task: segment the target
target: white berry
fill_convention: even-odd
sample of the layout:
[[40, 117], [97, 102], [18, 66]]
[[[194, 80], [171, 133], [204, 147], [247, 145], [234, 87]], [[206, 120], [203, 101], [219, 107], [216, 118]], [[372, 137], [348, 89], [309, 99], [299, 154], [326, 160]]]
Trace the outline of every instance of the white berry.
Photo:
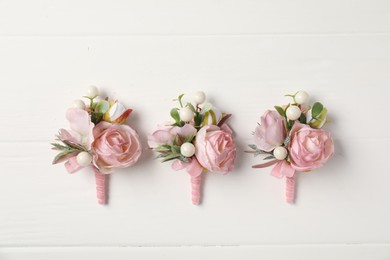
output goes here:
[[86, 96], [90, 98], [94, 98], [99, 95], [99, 92], [97, 87], [92, 85], [88, 87], [87, 90]]
[[187, 122], [191, 121], [194, 117], [194, 112], [188, 107], [183, 107], [185, 108], [180, 109], [180, 114], [179, 112], [180, 118], [182, 121]]
[[300, 117], [301, 113], [301, 111], [299, 107], [297, 106], [291, 106], [289, 107], [288, 107], [286, 111], [286, 115], [289, 120], [296, 120]]
[[196, 91], [198, 92], [194, 93], [193, 99], [196, 104], [201, 104], [205, 102], [206, 98], [206, 96], [204, 92], [202, 91]]
[[190, 157], [194, 155], [195, 153], [195, 146], [191, 143], [187, 142], [187, 143], [182, 144], [180, 148], [180, 151], [182, 155], [186, 157]]
[[83, 151], [84, 152], [80, 152], [77, 156], [76, 159], [78, 164], [83, 167], [90, 165], [92, 160], [92, 156], [87, 152]]
[[75, 108], [79, 108], [83, 110], [85, 110], [86, 107], [84, 102], [82, 100], [78, 99], [76, 100], [74, 100], [72, 104], [72, 107]]
[[280, 146], [276, 148], [275, 148], [273, 152], [274, 157], [278, 160], [284, 160], [286, 158], [288, 153], [286, 148], [281, 146]]
[[309, 96], [307, 92], [303, 91], [299, 91], [295, 96], [295, 99], [296, 103], [301, 104], [305, 103], [308, 99]]

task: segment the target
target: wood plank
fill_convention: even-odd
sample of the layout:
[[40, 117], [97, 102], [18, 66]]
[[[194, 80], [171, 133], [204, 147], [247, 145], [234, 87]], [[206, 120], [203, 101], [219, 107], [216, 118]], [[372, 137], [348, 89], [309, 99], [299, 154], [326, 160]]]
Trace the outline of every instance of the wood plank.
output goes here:
[[152, 153], [146, 153], [138, 165], [111, 175], [110, 205], [103, 207], [96, 203], [94, 179], [90, 171], [84, 170], [73, 175], [68, 175], [62, 165], [54, 166], [49, 165], [53, 155], [46, 143], [0, 144], [0, 162], [2, 166], [0, 188], [0, 246], [142, 246], [215, 245], [226, 246], [272, 244], [338, 244], [390, 243], [390, 227], [387, 223], [390, 216], [390, 206], [388, 202], [390, 177], [386, 164], [389, 140], [368, 140], [352, 141], [342, 140], [337, 145], [337, 154], [326, 167], [309, 174], [300, 174], [298, 180], [297, 204], [293, 206], [284, 203], [284, 185], [280, 180], [269, 176], [270, 169], [252, 170], [249, 166], [259, 161], [239, 150], [237, 167], [231, 174], [224, 176], [213, 174], [207, 175], [204, 190], [204, 203], [199, 208], [190, 204], [190, 177], [184, 172], [174, 172], [169, 165], [154, 161]]
[[179, 0], [160, 1], [156, 0], [134, 1], [75, 0], [65, 1], [24, 1], [2, 0], [0, 4], [0, 35], [74, 35], [97, 34], [101, 35], [148, 34], [178, 34], [182, 35], [197, 34], [244, 34], [315, 33], [390, 33], [390, 1], [382, 0], [341, 0], [315, 1], [305, 0], [291, 1], [287, 0], [267, 1], [256, 1], [246, 0], [238, 2], [233, 0], [223, 1], [213, 1], [205, 0], [184, 2]]
[[118, 98], [135, 111], [129, 122], [140, 132], [143, 139], [154, 129], [156, 124], [170, 119], [169, 110], [175, 104], [171, 100], [181, 93], [191, 94], [197, 90], [204, 90], [217, 107], [234, 114], [230, 122], [240, 140], [250, 141], [250, 134], [263, 112], [277, 104], [284, 104], [290, 100], [282, 95], [302, 89], [307, 90], [315, 100], [322, 101], [329, 109], [329, 116], [333, 123], [328, 126], [338, 140], [375, 138], [390, 139], [390, 120], [383, 120], [389, 98], [390, 75], [388, 71], [390, 64], [390, 36], [334, 36], [330, 37], [318, 36], [297, 37], [289, 36], [266, 36], [262, 37], [158, 37], [26, 38], [0, 38], [0, 85], [3, 90], [0, 108], [4, 124], [0, 124], [0, 142], [39, 141], [50, 142], [59, 129], [68, 125], [63, 115], [73, 100], [84, 95], [86, 86], [93, 84], [97, 85], [113, 98]]
[[389, 245], [377, 245], [316, 245], [306, 246], [298, 245], [244, 246], [222, 247], [132, 247], [101, 248], [103, 247], [72, 248], [0, 248], [0, 256], [2, 260], [22, 260], [26, 259], [51, 260], [54, 258], [60, 260], [64, 259], [83, 260], [86, 258], [99, 259], [110, 259], [114, 260], [118, 259], [130, 258], [142, 260], [147, 259], [160, 259], [179, 260], [184, 258], [188, 260], [209, 259], [256, 259], [283, 260], [287, 257], [291, 260], [312, 259], [321, 260], [344, 259], [364, 260], [368, 259], [383, 260], [389, 259], [390, 255], [390, 249]]

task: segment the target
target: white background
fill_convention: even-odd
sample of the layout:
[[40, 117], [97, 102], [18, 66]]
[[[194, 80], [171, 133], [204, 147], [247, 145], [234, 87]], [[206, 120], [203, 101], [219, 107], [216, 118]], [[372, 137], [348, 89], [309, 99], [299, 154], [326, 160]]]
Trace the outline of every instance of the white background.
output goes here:
[[[390, 75], [390, 2], [386, 0], [344, 0], [208, 1], [156, 0], [134, 1], [75, 0], [69, 1], [22, 1], [0, 0], [0, 86], [1, 90], [0, 156], [1, 170], [0, 193], [0, 259], [130, 259], [293, 259], [390, 259], [390, 174], [388, 165], [390, 141], [389, 101]], [[145, 149], [141, 161], [134, 167], [115, 173], [110, 180], [110, 205], [103, 207], [96, 203], [94, 176], [88, 169], [69, 176], [62, 165], [51, 166], [54, 154], [49, 145], [59, 128], [67, 126], [64, 114], [73, 100], [83, 95], [87, 86], [95, 84], [111, 97], [119, 99], [135, 110], [128, 123], [139, 131]], [[169, 165], [153, 160], [154, 155], [146, 149], [146, 137], [158, 123], [168, 119], [173, 98], [182, 93], [191, 93], [203, 89], [214, 104], [233, 115], [230, 121], [238, 146], [237, 164], [234, 172], [225, 176], [209, 174], [205, 180], [203, 205], [197, 207], [190, 204], [190, 177], [184, 172], [174, 172]], [[337, 152], [327, 166], [312, 173], [298, 175], [297, 202], [293, 207], [284, 202], [284, 182], [269, 176], [270, 168], [254, 170], [250, 166], [260, 160], [243, 153], [251, 139], [251, 133], [265, 110], [289, 101], [284, 95], [302, 89], [310, 93], [313, 101], [321, 101], [328, 107], [331, 123], [326, 127], [333, 133]]]

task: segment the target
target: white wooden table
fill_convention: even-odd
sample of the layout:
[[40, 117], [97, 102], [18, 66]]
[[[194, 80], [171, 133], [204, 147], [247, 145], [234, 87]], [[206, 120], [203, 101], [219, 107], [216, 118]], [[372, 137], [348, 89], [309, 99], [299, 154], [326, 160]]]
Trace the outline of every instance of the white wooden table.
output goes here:
[[[168, 0], [122, 1], [87, 0], [55, 1], [0, 0], [0, 86], [1, 90], [0, 157], [1, 168], [0, 197], [0, 259], [185, 259], [390, 259], [390, 173], [389, 169], [390, 125], [389, 115], [390, 81], [390, 2], [386, 0], [349, 0], [203, 1]], [[54, 154], [49, 145], [58, 129], [67, 125], [64, 115], [72, 100], [84, 94], [85, 87], [92, 84], [98, 86], [112, 96], [120, 99], [135, 110], [129, 121], [139, 132], [146, 149], [146, 137], [163, 118], [168, 119], [172, 101], [178, 94], [204, 90], [219, 107], [234, 114], [231, 121], [239, 148], [236, 168], [229, 176], [208, 175], [204, 190], [204, 202], [198, 207], [191, 205], [189, 179], [185, 172], [173, 172], [168, 164], [160, 164], [147, 149], [138, 165], [110, 176], [110, 205], [103, 207], [96, 204], [94, 178], [88, 169], [73, 175], [68, 175], [62, 165], [52, 166], [51, 161]], [[326, 167], [309, 174], [299, 174], [297, 202], [293, 207], [284, 203], [282, 181], [269, 176], [270, 169], [254, 170], [249, 167], [259, 161], [242, 152], [251, 141], [251, 133], [264, 110], [289, 101], [283, 95], [301, 89], [308, 91], [314, 100], [322, 101], [329, 109], [332, 122], [328, 127], [333, 133], [336, 145], [336, 155]]]

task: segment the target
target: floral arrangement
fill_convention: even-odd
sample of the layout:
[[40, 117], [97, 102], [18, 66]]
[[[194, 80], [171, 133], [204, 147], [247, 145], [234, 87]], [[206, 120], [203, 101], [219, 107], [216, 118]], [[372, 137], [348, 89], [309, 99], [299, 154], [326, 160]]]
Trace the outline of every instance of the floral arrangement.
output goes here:
[[256, 128], [254, 134], [254, 144], [248, 145], [252, 150], [247, 152], [254, 153], [255, 156], [265, 153], [267, 162], [253, 166], [253, 168], [262, 168], [274, 165], [271, 175], [280, 178], [286, 177], [286, 201], [289, 203], [294, 203], [295, 195], [295, 172], [309, 172], [322, 166], [327, 162], [334, 152], [334, 144], [332, 139], [330, 133], [322, 129], [327, 121], [327, 109], [320, 102], [316, 102], [311, 106], [304, 105], [309, 96], [305, 91], [300, 91], [293, 95], [285, 95], [292, 98], [293, 102], [283, 106], [275, 106], [275, 110], [267, 110], [261, 118], [261, 122]]
[[92, 167], [95, 173], [98, 204], [107, 204], [106, 188], [108, 175], [117, 169], [131, 166], [137, 162], [140, 157], [142, 150], [138, 135], [135, 130], [129, 126], [124, 124], [132, 111], [119, 102], [100, 98], [98, 90], [94, 85], [88, 88], [85, 98], [90, 101], [86, 105], [83, 100], [75, 100], [72, 107], [66, 111], [66, 118], [69, 122], [70, 130], [60, 129], [56, 139], [57, 142], [52, 143], [53, 149], [59, 151], [53, 161], [53, 165], [65, 161], [65, 168], [69, 173], [73, 173], [85, 167]]
[[224, 174], [229, 173], [233, 168], [236, 155], [236, 146], [232, 136], [232, 132], [225, 122], [232, 115], [222, 113], [215, 107], [206, 101], [206, 96], [204, 92], [199, 91], [194, 94], [193, 98], [194, 104], [189, 102], [184, 104], [183, 99], [184, 93], [174, 100], [178, 102], [180, 107], [171, 108], [170, 115], [175, 121], [165, 125], [159, 126], [157, 130], [148, 136], [148, 143], [151, 148], [158, 153], [163, 162], [172, 161], [172, 169], [177, 170], [186, 169], [187, 173], [191, 176], [192, 192], [192, 203], [196, 205], [200, 204], [201, 198], [202, 173], [207, 172], [218, 172]]

